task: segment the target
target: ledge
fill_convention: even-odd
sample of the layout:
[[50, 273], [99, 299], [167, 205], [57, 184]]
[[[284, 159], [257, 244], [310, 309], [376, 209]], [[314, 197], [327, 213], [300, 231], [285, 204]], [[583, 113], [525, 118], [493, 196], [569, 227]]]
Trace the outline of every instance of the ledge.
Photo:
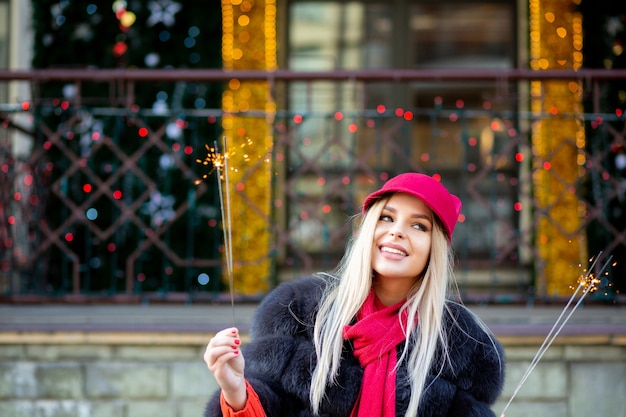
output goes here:
[[0, 345], [19, 345], [23, 344], [34, 345], [201, 345], [206, 345], [213, 333], [179, 333], [157, 332], [124, 332], [90, 331], [85, 332], [75, 331], [54, 331], [52, 332], [0, 332]]
[[[0, 344], [108, 344], [169, 345], [192, 344], [203, 345], [217, 331], [235, 324], [244, 336], [248, 332], [257, 304], [241, 304], [235, 306], [234, 313], [230, 305], [219, 304], [215, 305], [138, 305], [134, 306], [106, 305], [87, 306], [67, 305], [0, 305]], [[482, 319], [504, 345], [540, 345], [550, 332], [562, 311], [563, 306], [478, 306], [468, 305], [470, 309]], [[553, 344], [605, 345], [626, 346], [626, 308], [619, 306], [582, 306], [572, 314]]]
[[[214, 334], [214, 332], [155, 332], [151, 331], [133, 332], [109, 331], [52, 331], [48, 332], [36, 331], [0, 331], [0, 345], [149, 345], [153, 346], [174, 345], [195, 345], [204, 346]], [[626, 346], [626, 335], [600, 334], [592, 335], [560, 335], [553, 341], [552, 345], [619, 346]], [[534, 346], [541, 345], [547, 335], [496, 335], [499, 341], [505, 346]], [[241, 334], [244, 342], [249, 338], [246, 332]]]

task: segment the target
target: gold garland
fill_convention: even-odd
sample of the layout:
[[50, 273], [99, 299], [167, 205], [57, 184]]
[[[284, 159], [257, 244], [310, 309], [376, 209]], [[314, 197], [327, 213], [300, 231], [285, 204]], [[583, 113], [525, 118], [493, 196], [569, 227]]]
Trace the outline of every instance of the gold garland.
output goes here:
[[[245, 295], [260, 295], [268, 290], [271, 267], [270, 250], [270, 237], [271, 165], [266, 159], [273, 145], [272, 126], [276, 108], [267, 81], [245, 81], [233, 79], [226, 86], [222, 99], [223, 116], [222, 125], [229, 157], [229, 179], [231, 214], [233, 222], [231, 227], [232, 241], [233, 279], [235, 292]], [[222, 0], [223, 37], [222, 42], [223, 67], [227, 70], [257, 70], [272, 71], [276, 69], [276, 0]]]
[[[537, 223], [535, 244], [538, 251], [538, 271], [543, 271], [543, 275], [538, 276], [537, 291], [539, 295], [555, 296], [568, 294], [579, 272], [578, 265], [584, 264], [587, 260], [585, 235], [581, 220], [585, 213], [584, 203], [577, 197], [575, 185], [584, 174], [585, 156], [584, 152], [585, 142], [584, 127], [581, 120], [573, 115], [582, 114], [581, 87], [578, 82], [563, 80], [535, 81], [531, 83], [531, 109], [535, 121], [532, 130], [532, 143], [534, 159], [533, 176], [534, 195], [537, 202]], [[582, 65], [582, 20], [580, 14], [573, 11], [579, 0], [530, 0], [530, 63], [532, 70], [545, 71], [560, 69], [579, 69]]]

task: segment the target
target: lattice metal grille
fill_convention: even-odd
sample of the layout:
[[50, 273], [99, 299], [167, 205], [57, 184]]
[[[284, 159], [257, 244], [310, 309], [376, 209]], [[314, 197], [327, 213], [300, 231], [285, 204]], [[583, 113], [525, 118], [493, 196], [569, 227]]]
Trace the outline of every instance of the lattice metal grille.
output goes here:
[[[532, 299], [545, 271], [537, 259], [541, 242], [535, 234], [541, 221], [547, 221], [573, 239], [590, 239], [589, 254], [599, 251], [623, 253], [626, 244], [624, 168], [621, 164], [625, 132], [623, 114], [603, 113], [599, 105], [594, 112], [572, 115], [532, 113], [502, 109], [521, 100], [516, 90], [498, 79], [488, 98], [498, 109], [455, 102], [406, 109], [356, 108], [279, 110], [273, 118], [274, 144], [272, 152], [272, 212], [266, 226], [273, 238], [266, 257], [273, 262], [273, 282], [316, 271], [333, 269], [340, 257], [351, 232], [349, 217], [357, 212], [365, 195], [395, 173], [412, 170], [438, 175], [465, 203], [453, 242], [459, 263], [458, 280], [467, 300], [507, 301]], [[97, 107], [57, 100], [30, 107], [7, 108], [2, 115], [7, 133], [19, 129], [15, 115], [32, 114], [35, 144], [27, 158], [14, 158], [5, 140], [2, 159], [2, 265], [0, 287], [6, 297], [44, 299], [51, 295], [80, 299], [99, 297], [109, 300], [165, 299], [172, 300], [218, 299], [225, 290], [221, 280], [223, 255], [219, 202], [214, 173], [197, 187], [194, 183], [208, 169], [196, 163], [206, 144], [220, 138], [221, 110], [177, 109], [176, 113], [114, 107]], [[587, 127], [586, 148], [573, 137], [540, 157], [532, 147], [531, 136], [538, 123], [569, 119]], [[575, 195], [581, 202], [574, 227], [553, 215], [553, 206], [543, 206], [533, 185], [533, 176], [548, 172], [561, 187], [552, 204]], [[581, 175], [570, 180], [549, 169], [563, 153], [578, 155]], [[251, 199], [253, 190], [242, 183], [241, 194]], [[245, 227], [246, 218], [238, 218], [235, 227]], [[610, 277], [623, 287], [623, 276]], [[572, 281], [580, 269], [572, 265]], [[251, 171], [243, 174], [244, 181], [255, 174]], [[365, 81], [355, 87], [368, 89]]]

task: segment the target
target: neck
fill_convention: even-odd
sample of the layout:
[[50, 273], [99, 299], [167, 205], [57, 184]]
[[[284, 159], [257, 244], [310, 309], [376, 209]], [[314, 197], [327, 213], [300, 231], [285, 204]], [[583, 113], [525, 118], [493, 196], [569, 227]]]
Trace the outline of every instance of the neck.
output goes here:
[[407, 280], [395, 280], [390, 282], [386, 280], [376, 279], [374, 281], [374, 289], [379, 300], [386, 306], [394, 305], [406, 299], [409, 291], [415, 282]]

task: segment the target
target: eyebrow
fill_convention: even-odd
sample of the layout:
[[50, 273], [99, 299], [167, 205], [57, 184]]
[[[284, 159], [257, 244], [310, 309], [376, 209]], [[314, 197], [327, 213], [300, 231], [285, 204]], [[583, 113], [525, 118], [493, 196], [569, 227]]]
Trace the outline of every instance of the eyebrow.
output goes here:
[[[429, 221], [431, 223], [433, 222], [432, 218], [426, 214], [420, 213], [415, 213], [410, 216], [411, 218], [422, 219]], [[394, 207], [388, 206], [384, 206], [383, 209], [389, 211], [393, 213], [397, 213], [397, 211]]]

